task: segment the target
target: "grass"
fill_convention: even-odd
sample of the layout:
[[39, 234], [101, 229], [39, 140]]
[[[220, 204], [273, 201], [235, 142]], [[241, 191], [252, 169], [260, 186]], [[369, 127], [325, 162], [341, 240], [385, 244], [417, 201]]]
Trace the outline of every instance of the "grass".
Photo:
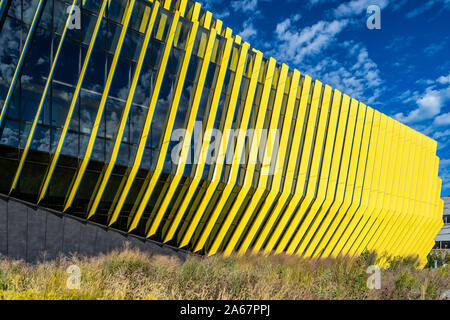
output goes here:
[[[81, 256], [61, 257], [53, 261], [29, 264], [0, 257], [0, 299], [251, 299], [432, 299], [441, 299], [445, 291], [450, 289], [450, 271], [448, 265], [435, 269], [428, 268], [421, 270], [416, 269], [417, 264], [414, 259], [391, 259], [389, 268], [381, 270], [381, 290], [369, 290], [366, 285], [369, 275], [365, 270], [376, 261], [376, 254], [366, 253], [357, 259], [351, 260], [347, 258], [312, 260], [279, 255], [266, 257], [262, 256], [225, 257], [219, 256], [204, 258], [190, 256], [184, 261], [171, 257], [150, 255], [128, 247], [108, 254], [90, 258]], [[70, 276], [66, 271], [70, 265], [79, 266], [81, 273], [80, 289], [68, 289], [67, 282]]]

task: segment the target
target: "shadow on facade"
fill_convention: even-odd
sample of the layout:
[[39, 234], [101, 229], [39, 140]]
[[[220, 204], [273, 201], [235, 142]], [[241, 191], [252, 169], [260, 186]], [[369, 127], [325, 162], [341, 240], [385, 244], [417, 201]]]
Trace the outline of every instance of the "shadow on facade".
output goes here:
[[60, 255], [81, 254], [88, 257], [106, 253], [122, 248], [126, 245], [152, 254], [159, 255], [175, 256], [183, 260], [186, 258], [186, 253], [180, 250], [113, 229], [109, 229], [91, 222], [43, 208], [6, 196], [0, 194], [0, 254], [10, 258], [30, 262], [54, 259]]

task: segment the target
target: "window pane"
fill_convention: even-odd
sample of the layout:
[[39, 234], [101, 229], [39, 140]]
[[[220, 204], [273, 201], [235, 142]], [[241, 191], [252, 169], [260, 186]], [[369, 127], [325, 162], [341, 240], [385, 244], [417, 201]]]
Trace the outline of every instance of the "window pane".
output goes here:
[[100, 9], [103, 2], [103, 0], [90, 0], [88, 1], [83, 1], [83, 8], [97, 13]]
[[117, 25], [113, 23], [109, 22], [108, 24], [107, 39], [107, 50], [112, 53], [115, 52], [120, 36], [120, 35], [122, 28], [120, 25]]
[[77, 82], [79, 75], [80, 49], [79, 45], [75, 42], [71, 40], [66, 38], [63, 44], [61, 52], [55, 68], [53, 79], [75, 86]]
[[[52, 98], [53, 96], [52, 107], [52, 125], [58, 127], [62, 128], [64, 125], [72, 99], [73, 95], [73, 88], [55, 83], [53, 83], [53, 93]], [[78, 114], [74, 112], [74, 116], [72, 118], [73, 124], [78, 131]]]
[[111, 83], [110, 92], [109, 90], [110, 95], [118, 98], [124, 101], [127, 99], [129, 88], [130, 77], [133, 70], [130, 69], [130, 62], [123, 59], [119, 59], [116, 67], [113, 79]]
[[18, 122], [10, 120], [6, 120], [8, 121], [5, 121], [3, 132], [2, 132], [0, 140], [0, 144], [9, 145], [17, 148], [18, 144], [19, 126]]
[[136, 2], [133, 10], [131, 19], [130, 24], [130, 28], [131, 28], [142, 33], [146, 30], [146, 27], [150, 18], [151, 12], [151, 8], [150, 3], [138, 2]]
[[141, 50], [144, 37], [140, 34], [129, 29], [127, 32], [122, 49], [121, 55], [128, 58], [135, 60], [137, 60], [139, 56]]
[[95, 92], [102, 93], [104, 85], [106, 59], [106, 57], [104, 53], [98, 50], [94, 50], [92, 53], [83, 84], [83, 88], [94, 91]]
[[133, 144], [138, 144], [141, 133], [145, 119], [147, 111], [147, 110], [148, 109], [133, 105], [127, 126], [126, 131], [131, 133], [130, 134], [130, 138], [129, 142]]
[[159, 97], [152, 120], [151, 129], [151, 146], [155, 148], [159, 148], [160, 140], [162, 136], [167, 114], [169, 112], [170, 104], [172, 100], [173, 92], [176, 79], [175, 77], [166, 74], [161, 89]]
[[190, 29], [191, 29], [191, 24], [186, 21], [180, 21], [178, 24], [177, 29], [175, 34], [174, 43], [175, 46], [180, 49], [184, 49], [186, 44]]
[[0, 63], [2, 67], [0, 69], [0, 108], [2, 108], [5, 99], [17, 65], [20, 53], [20, 40], [21, 32], [20, 23], [10, 18], [6, 18], [2, 29], [0, 33]]
[[73, 133], [68, 132], [66, 136], [63, 147], [61, 153], [65, 155], [76, 157], [78, 157], [79, 153], [79, 135], [74, 133]]
[[167, 13], [163, 12], [159, 12], [158, 15], [153, 31], [153, 37], [158, 40], [165, 42], [169, 28], [170, 22], [171, 24], [172, 17], [167, 14]]
[[95, 142], [93, 151], [92, 156], [92, 160], [95, 160], [103, 162], [105, 161], [105, 140], [101, 138], [97, 138]]
[[[97, 16], [92, 15], [86, 12], [87, 11], [82, 11], [81, 35], [82, 42], [86, 43], [84, 44], [89, 44], [96, 24], [97, 18]], [[100, 44], [100, 40], [96, 41], [96, 45], [101, 46]], [[98, 32], [101, 33], [101, 31]]]
[[104, 115], [106, 122], [106, 138], [111, 139], [115, 139], [120, 123], [121, 118], [125, 104], [122, 102], [116, 100], [110, 99], [110, 102], [108, 102]]
[[90, 134], [94, 123], [97, 112], [99, 101], [100, 103], [101, 96], [97, 94], [82, 91], [80, 94], [80, 132], [86, 134]]
[[8, 15], [17, 19], [20, 20], [21, 18], [22, 4], [21, 6], [22, 0], [12, 0], [11, 3], [8, 13]]
[[122, 22], [122, 18], [125, 12], [125, 10], [129, 1], [111, 1], [110, 3], [109, 1], [108, 14], [108, 18], [116, 22], [120, 23]]
[[[22, 1], [23, 7], [23, 21], [28, 24], [31, 24], [36, 11], [39, 0], [32, 0], [30, 1]], [[20, 19], [20, 15], [16, 16]]]
[[164, 48], [163, 44], [155, 40], [152, 40], [149, 45], [149, 47], [147, 51], [146, 56], [143, 63], [152, 68], [157, 68], [160, 64]]
[[153, 84], [155, 80], [156, 76], [156, 72], [151, 69], [145, 69], [141, 70], [141, 74], [139, 78], [137, 86], [134, 94], [134, 98], [133, 103], [139, 105], [143, 106], [148, 107], [150, 100], [151, 95], [153, 91]]
[[39, 151], [48, 152], [50, 151], [50, 129], [42, 126], [38, 125], [35, 132], [31, 146], [31, 149]]

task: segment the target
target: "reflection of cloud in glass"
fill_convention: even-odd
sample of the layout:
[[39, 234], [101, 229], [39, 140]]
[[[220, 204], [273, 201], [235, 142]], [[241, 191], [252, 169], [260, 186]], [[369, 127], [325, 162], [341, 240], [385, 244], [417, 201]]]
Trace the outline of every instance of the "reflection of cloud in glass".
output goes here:
[[111, 99], [109, 103], [107, 105], [104, 115], [105, 118], [106, 116], [106, 136], [109, 140], [116, 136], [120, 123], [120, 119], [124, 105], [125, 104]]
[[125, 101], [127, 99], [129, 91], [129, 87], [127, 85], [126, 87], [122, 87], [116, 95], [116, 97], [120, 99]]
[[31, 76], [27, 75], [22, 75], [21, 78], [22, 83], [30, 84], [30, 86], [33, 79]]
[[193, 91], [193, 85], [189, 83], [183, 92], [183, 93], [180, 99], [180, 103], [178, 107], [178, 111], [177, 112], [180, 116], [177, 117], [174, 126], [174, 128], [183, 128], [189, 107]]
[[[32, 21], [39, 1], [37, 0], [32, 0], [31, 2], [29, 1], [22, 1], [23, 5], [23, 19], [25, 23], [31, 24]], [[19, 13], [18, 17], [20, 17], [20, 9], [16, 7], [15, 9], [16, 11], [15, 12], [16, 14]], [[56, 14], [55, 17], [57, 16]]]
[[128, 142], [136, 144], [138, 143], [146, 115], [147, 109], [145, 108], [133, 105], [129, 119], [127, 123], [126, 132], [130, 131], [130, 141]]
[[13, 0], [10, 6], [10, 8], [8, 12], [9, 15], [14, 17], [18, 19], [22, 18], [21, 17], [21, 0]]
[[50, 33], [46, 31], [41, 29], [37, 29], [32, 42], [26, 58], [22, 68], [22, 81], [28, 81], [33, 80], [33, 82], [44, 84], [48, 76], [50, 69], [50, 57], [52, 45], [52, 38]]
[[9, 85], [14, 73], [18, 60], [20, 44], [20, 32], [17, 32], [19, 25], [18, 23], [10, 19], [6, 19], [0, 37], [0, 81], [5, 82]]
[[19, 147], [23, 149], [24, 147], [25, 149], [26, 142], [28, 138], [30, 131], [31, 128], [31, 124], [27, 124], [21, 123], [20, 126], [20, 136]]
[[153, 117], [151, 125], [151, 134], [152, 146], [158, 148], [165, 125], [166, 116], [170, 111], [171, 104], [173, 97], [173, 93], [175, 89], [175, 78], [171, 77], [167, 77], [166, 74], [165, 79], [161, 88], [160, 94]]
[[[49, 152], [54, 153], [56, 149], [58, 140], [60, 136], [61, 131], [52, 130], [52, 132], [49, 128], [38, 126], [34, 135], [32, 145], [31, 143], [30, 149], [45, 152]], [[51, 142], [50, 140], [50, 134], [51, 135]], [[52, 143], [50, 147], [50, 142]]]
[[90, 133], [93, 126], [95, 120], [98, 103], [102, 96], [93, 93], [87, 92], [82, 92], [81, 107], [80, 118], [80, 122], [81, 132], [88, 134]]
[[135, 91], [133, 103], [140, 105], [145, 105], [143, 106], [148, 107], [150, 96], [153, 90], [153, 85], [155, 77], [155, 72], [151, 69], [147, 69], [149, 70], [142, 71], [140, 77], [138, 84]]
[[68, 133], [65, 140], [64, 145], [61, 151], [62, 154], [70, 156], [77, 157], [78, 155], [78, 135], [74, 134]]
[[[53, 29], [60, 33], [63, 31], [68, 15], [67, 11], [70, 6], [69, 4], [64, 4], [58, 1], [54, 1], [55, 6], [54, 11], [55, 11], [53, 25], [54, 25]], [[73, 1], [69, 1], [67, 2], [71, 2]]]
[[50, 138], [50, 129], [48, 128], [38, 126], [34, 135], [32, 144], [31, 145], [31, 149], [39, 151], [48, 152], [49, 152]]
[[17, 124], [12, 122], [6, 122], [5, 127], [3, 131], [2, 136], [0, 140], [0, 144], [12, 146], [16, 147], [18, 144], [18, 131]]

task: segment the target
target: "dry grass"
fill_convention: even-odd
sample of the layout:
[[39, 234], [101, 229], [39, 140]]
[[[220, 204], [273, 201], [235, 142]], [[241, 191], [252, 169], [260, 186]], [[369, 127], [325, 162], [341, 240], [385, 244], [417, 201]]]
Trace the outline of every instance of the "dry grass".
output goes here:
[[[32, 264], [0, 258], [0, 299], [438, 299], [442, 298], [444, 291], [450, 288], [450, 272], [448, 266], [433, 270], [429, 269], [417, 270], [413, 259], [407, 260], [392, 260], [389, 268], [381, 271], [381, 290], [368, 290], [366, 283], [368, 276], [366, 272], [367, 267], [375, 262], [376, 255], [367, 253], [355, 260], [342, 259], [309, 260], [281, 255], [265, 257], [261, 256], [225, 257], [218, 256], [207, 258], [189, 257], [184, 261], [164, 256], [154, 256], [126, 247], [122, 250], [92, 258], [77, 256], [60, 258], [54, 261]], [[66, 271], [70, 265], [77, 265], [81, 270], [81, 285], [79, 289], [68, 289], [66, 283], [69, 276]]]

